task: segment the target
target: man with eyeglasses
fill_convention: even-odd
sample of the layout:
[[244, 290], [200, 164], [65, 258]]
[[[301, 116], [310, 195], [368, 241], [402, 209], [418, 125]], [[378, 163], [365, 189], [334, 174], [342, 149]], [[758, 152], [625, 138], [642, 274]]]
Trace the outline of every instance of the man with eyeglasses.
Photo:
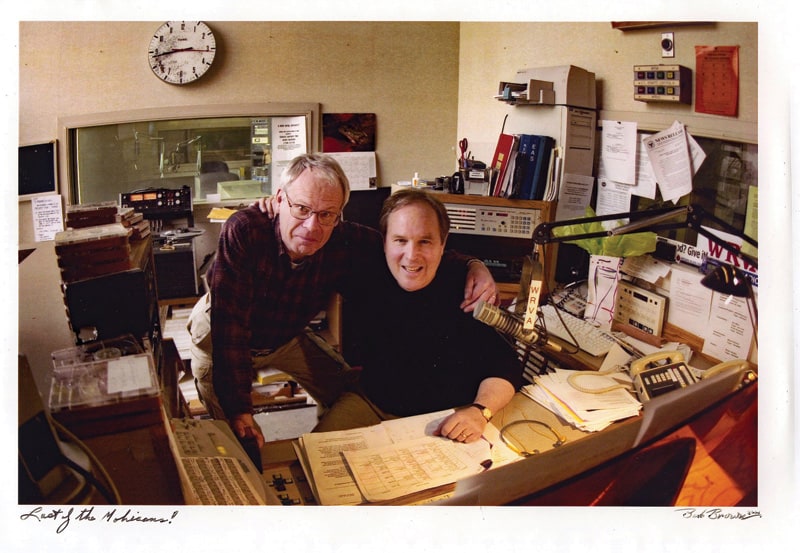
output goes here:
[[[349, 183], [339, 164], [332, 158], [323, 154], [304, 154], [294, 159], [284, 171], [279, 188], [272, 199], [275, 218], [268, 218], [257, 205], [238, 211], [227, 220], [221, 229], [216, 257], [207, 275], [209, 293], [199, 300], [192, 312], [188, 326], [192, 341], [192, 370], [201, 400], [212, 417], [227, 420], [239, 437], [254, 436], [260, 448], [264, 442], [263, 435], [253, 416], [252, 384], [257, 371], [269, 367], [290, 375], [325, 409], [356, 382], [357, 376], [340, 355], [306, 326], [327, 305], [331, 296], [359, 271], [372, 264], [383, 262], [382, 239], [377, 231], [361, 225], [341, 221], [342, 211], [349, 198]], [[462, 308], [470, 312], [478, 300], [494, 302], [496, 295], [495, 283], [485, 266], [459, 254], [448, 253], [442, 263], [469, 264]]]

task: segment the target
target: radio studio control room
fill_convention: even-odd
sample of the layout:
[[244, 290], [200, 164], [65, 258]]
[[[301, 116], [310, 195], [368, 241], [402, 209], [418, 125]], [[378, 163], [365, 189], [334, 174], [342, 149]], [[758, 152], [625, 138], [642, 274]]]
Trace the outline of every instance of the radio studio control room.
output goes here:
[[[762, 113], [770, 27], [757, 21], [544, 21], [530, 15], [502, 20], [229, 20], [181, 21], [25, 20], [18, 22], [19, 89], [18, 150], [18, 475], [15, 500], [23, 532], [56, 530], [44, 513], [73, 513], [66, 535], [107, 512], [158, 531], [221, 506], [248, 506], [247, 517], [298, 517], [320, 512], [378, 514], [419, 506], [421, 513], [476, 513], [546, 513], [554, 508], [663, 507], [676, 522], [721, 512], [731, 541], [767, 518], [776, 484], [764, 474], [791, 465], [791, 417], [764, 425], [769, 405], [788, 405], [792, 325], [774, 330], [778, 308], [788, 312], [792, 274], [768, 262], [759, 303], [759, 212], [767, 253], [789, 236], [785, 204], [758, 211], [789, 185]], [[760, 377], [784, 390], [775, 397]]]

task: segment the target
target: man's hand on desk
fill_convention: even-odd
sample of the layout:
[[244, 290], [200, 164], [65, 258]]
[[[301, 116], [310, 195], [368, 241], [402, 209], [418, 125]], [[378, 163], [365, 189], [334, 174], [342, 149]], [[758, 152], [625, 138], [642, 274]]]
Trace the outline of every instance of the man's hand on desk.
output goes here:
[[242, 413], [231, 418], [230, 424], [234, 432], [238, 437], [243, 438], [247, 437], [249, 435], [254, 435], [257, 441], [259, 450], [264, 445], [265, 439], [259, 426], [255, 421], [253, 415], [248, 413]]
[[457, 442], [471, 443], [480, 439], [488, 422], [478, 409], [470, 408], [458, 409], [453, 414], [446, 418], [434, 432], [434, 435], [445, 437]]

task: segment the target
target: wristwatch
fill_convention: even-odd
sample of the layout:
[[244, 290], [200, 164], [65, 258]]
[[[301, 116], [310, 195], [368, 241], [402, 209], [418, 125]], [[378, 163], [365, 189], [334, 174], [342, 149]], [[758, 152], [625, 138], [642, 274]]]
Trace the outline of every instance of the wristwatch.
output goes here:
[[490, 421], [493, 415], [492, 411], [490, 409], [479, 403], [474, 403], [469, 406], [478, 408], [484, 418], [488, 421]]

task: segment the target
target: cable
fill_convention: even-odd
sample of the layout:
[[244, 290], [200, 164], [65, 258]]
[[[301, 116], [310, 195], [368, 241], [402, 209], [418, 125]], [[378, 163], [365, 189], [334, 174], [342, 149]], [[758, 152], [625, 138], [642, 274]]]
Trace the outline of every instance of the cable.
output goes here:
[[[574, 346], [575, 349], [571, 351], [565, 349], [564, 352], [573, 355], [580, 353], [581, 349], [577, 339], [571, 331], [561, 315], [561, 309], [549, 299], [549, 303], [555, 308], [554, 310], [563, 327], [572, 340], [571, 344], [565, 340], [570, 346]], [[539, 325], [544, 331], [546, 335], [547, 333], [546, 323], [544, 317], [539, 316], [538, 319]]]
[[633, 390], [630, 386], [623, 384], [617, 384], [601, 388], [586, 388], [576, 383], [577, 377], [586, 376], [606, 376], [618, 372], [623, 366], [617, 365], [611, 369], [604, 371], [594, 371], [590, 370], [586, 371], [580, 371], [570, 374], [567, 378], [567, 382], [575, 389], [581, 392], [593, 394], [599, 394], [604, 393], [618, 389]]
[[113, 481], [100, 461], [88, 447], [76, 436], [64, 426], [52, 417], [48, 417], [56, 430], [68, 440], [78, 446], [89, 458], [91, 463], [103, 477], [107, 484], [106, 488], [92, 473], [62, 454], [62, 456], [68, 466], [86, 478], [103, 496], [109, 503], [117, 505], [122, 504], [121, 496]]
[[[561, 435], [551, 426], [543, 422], [531, 419], [522, 419], [506, 424], [500, 431], [501, 440], [511, 449], [516, 453], [525, 457], [541, 453], [538, 449], [529, 450], [517, 448], [510, 440], [506, 438], [506, 434], [511, 427], [521, 424], [532, 424], [544, 426], [552, 433], [556, 440], [552, 445], [554, 449], [564, 444], [567, 440], [566, 436]], [[533, 432], [549, 439], [551, 436], [547, 435], [533, 427], [530, 428]]]

